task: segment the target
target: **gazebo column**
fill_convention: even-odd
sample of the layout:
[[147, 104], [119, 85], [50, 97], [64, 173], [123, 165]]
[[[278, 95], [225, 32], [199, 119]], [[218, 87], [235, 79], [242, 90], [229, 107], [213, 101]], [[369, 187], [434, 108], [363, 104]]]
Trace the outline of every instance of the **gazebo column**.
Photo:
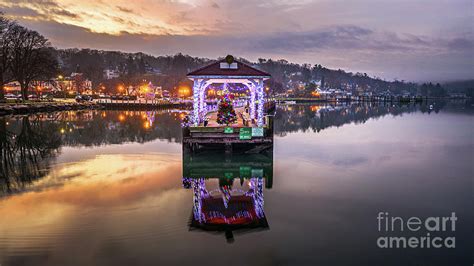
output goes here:
[[256, 88], [254, 84], [251, 84], [250, 89], [250, 117], [251, 119], [255, 119], [256, 118], [255, 101], [256, 91], [255, 93]]
[[204, 114], [204, 110], [205, 94], [205, 88], [207, 88], [203, 85], [201, 85], [199, 95], [199, 112], [202, 117]]
[[196, 79], [198, 80], [194, 80], [193, 87], [193, 122], [195, 126], [198, 126], [200, 122], [200, 102], [201, 89], [203, 82], [202, 80]]
[[256, 90], [256, 94], [258, 102], [257, 115], [257, 124], [259, 127], [263, 126], [264, 120], [263, 113], [264, 115], [264, 98], [263, 85], [263, 81], [261, 78], [258, 82], [257, 88]]
[[263, 177], [254, 177], [250, 179], [251, 185], [251, 186], [254, 190], [253, 200], [257, 217], [261, 218], [264, 217], [264, 207], [263, 186]]
[[201, 118], [204, 118], [206, 114], [205, 103], [206, 96], [205, 92], [207, 87], [213, 82], [208, 79], [203, 79], [200, 86], [199, 99], [199, 113]]
[[200, 178], [193, 181], [193, 193], [194, 191], [193, 200], [194, 201], [193, 212], [194, 218], [199, 222], [203, 222], [205, 219], [202, 213], [202, 203], [203, 195], [205, 192], [205, 182], [203, 178]]

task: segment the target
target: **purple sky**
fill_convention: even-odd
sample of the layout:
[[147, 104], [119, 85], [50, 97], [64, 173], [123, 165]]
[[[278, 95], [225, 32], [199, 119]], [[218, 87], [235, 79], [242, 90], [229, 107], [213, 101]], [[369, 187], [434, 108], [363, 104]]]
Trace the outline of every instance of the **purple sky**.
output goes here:
[[275, 0], [252, 1], [248, 0], [117, 0], [113, 1], [97, 0], [14, 0], [6, 1], [0, 0], [0, 9], [10, 17], [48, 37], [54, 46], [62, 48], [74, 47], [149, 53], [155, 55], [182, 53], [212, 58], [229, 54], [254, 60], [260, 58], [286, 59], [291, 62], [316, 64], [358, 72], [363, 72], [391, 80], [395, 78], [414, 81], [439, 81], [474, 78], [474, 9], [472, 0], [295, 0], [291, 1]]

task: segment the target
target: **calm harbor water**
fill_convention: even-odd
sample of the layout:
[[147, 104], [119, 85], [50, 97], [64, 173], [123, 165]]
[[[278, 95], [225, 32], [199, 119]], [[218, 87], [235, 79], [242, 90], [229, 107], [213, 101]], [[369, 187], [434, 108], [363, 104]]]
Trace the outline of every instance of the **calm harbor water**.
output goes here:
[[[175, 264], [212, 265], [451, 265], [472, 264], [472, 206], [474, 162], [474, 109], [470, 102], [438, 102], [431, 105], [397, 105], [375, 104], [334, 106], [328, 105], [301, 105], [279, 106], [274, 119], [274, 150], [262, 155], [243, 156], [207, 153], [196, 155], [182, 154], [180, 119], [186, 114], [181, 109], [155, 112], [97, 111], [68, 112], [0, 118], [1, 163], [0, 174], [0, 265], [171, 265]], [[456, 231], [451, 233], [456, 239], [456, 249], [380, 249], [375, 242], [381, 234], [377, 229], [377, 214], [381, 211], [404, 217], [448, 216], [455, 211], [458, 218]], [[197, 208], [216, 223], [223, 219], [217, 212], [234, 215], [228, 227], [202, 225], [193, 216]], [[212, 196], [200, 202], [195, 198], [205, 194]]]

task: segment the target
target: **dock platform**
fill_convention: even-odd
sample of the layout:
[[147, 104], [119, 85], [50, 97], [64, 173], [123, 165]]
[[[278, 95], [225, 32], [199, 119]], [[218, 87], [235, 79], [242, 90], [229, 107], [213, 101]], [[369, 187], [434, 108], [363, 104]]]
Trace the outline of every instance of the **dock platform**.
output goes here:
[[187, 127], [183, 129], [183, 150], [188, 151], [195, 152], [202, 149], [224, 149], [228, 152], [233, 152], [244, 151], [248, 153], [260, 153], [273, 145], [273, 127]]

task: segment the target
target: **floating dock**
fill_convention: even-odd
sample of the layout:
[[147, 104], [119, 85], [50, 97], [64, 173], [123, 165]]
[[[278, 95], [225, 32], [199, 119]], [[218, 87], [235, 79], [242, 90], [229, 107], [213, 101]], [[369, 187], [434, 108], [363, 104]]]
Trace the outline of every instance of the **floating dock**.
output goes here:
[[219, 127], [206, 127], [202, 126], [192, 127], [183, 127], [183, 150], [187, 152], [197, 152], [204, 149], [223, 149], [227, 152], [263, 153], [271, 147], [273, 146], [273, 116], [267, 116], [265, 125], [261, 127], [247, 127], [243, 126], [235, 127], [227, 127], [223, 126]]

